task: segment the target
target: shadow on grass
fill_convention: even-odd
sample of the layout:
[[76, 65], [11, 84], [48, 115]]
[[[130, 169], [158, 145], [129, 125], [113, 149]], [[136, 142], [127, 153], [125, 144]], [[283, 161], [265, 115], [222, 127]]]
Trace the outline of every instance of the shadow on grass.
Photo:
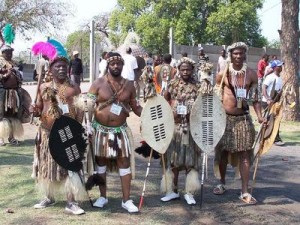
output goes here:
[[0, 165], [28, 165], [32, 164], [33, 159], [34, 145], [34, 139], [28, 139], [19, 143], [21, 144], [17, 146], [12, 146], [8, 144], [7, 145], [0, 148], [1, 157], [0, 158]]

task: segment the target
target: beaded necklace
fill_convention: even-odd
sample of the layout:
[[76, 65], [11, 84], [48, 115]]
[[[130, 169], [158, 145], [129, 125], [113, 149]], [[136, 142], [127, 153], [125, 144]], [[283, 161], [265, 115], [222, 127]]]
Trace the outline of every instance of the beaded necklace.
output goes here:
[[[230, 63], [229, 66], [229, 70], [231, 77], [232, 84], [235, 92], [235, 96], [237, 100], [237, 108], [242, 108], [242, 103], [243, 99], [246, 99], [247, 94], [245, 89], [247, 73], [246, 72], [247, 68], [247, 64], [245, 63], [243, 63], [243, 65], [241, 69], [239, 70], [235, 70], [232, 63]], [[242, 81], [242, 82], [239, 81], [243, 80]], [[245, 77], [242, 77], [243, 76]]]

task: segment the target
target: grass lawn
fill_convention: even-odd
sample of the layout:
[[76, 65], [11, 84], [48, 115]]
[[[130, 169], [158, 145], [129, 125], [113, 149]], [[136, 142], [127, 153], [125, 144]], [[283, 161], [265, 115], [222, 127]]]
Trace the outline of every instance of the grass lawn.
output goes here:
[[[0, 224], [57, 224], [61, 225], [68, 224], [144, 224], [168, 224], [163, 215], [164, 205], [155, 205], [150, 208], [146, 206], [144, 209], [145, 213], [140, 213], [136, 215], [130, 215], [121, 208], [121, 193], [119, 177], [116, 175], [109, 175], [108, 185], [110, 190], [109, 195], [109, 206], [101, 210], [90, 207], [89, 200], [79, 204], [86, 210], [86, 214], [81, 216], [75, 216], [64, 214], [65, 198], [62, 197], [53, 207], [37, 210], [32, 207], [41, 199], [41, 195], [35, 190], [35, 181], [30, 177], [32, 168], [34, 141], [32, 139], [21, 142], [21, 146], [14, 147], [7, 145], [0, 148]], [[289, 146], [300, 146], [300, 122], [283, 122], [280, 127], [282, 138]], [[132, 190], [136, 204], [139, 200], [137, 195], [141, 193], [144, 176], [144, 170], [140, 170], [136, 180], [132, 182], [133, 187]], [[148, 191], [155, 192], [158, 184], [151, 183], [150, 178], [147, 187]], [[98, 192], [95, 187], [90, 193], [91, 197], [95, 200], [98, 196]], [[6, 213], [7, 208], [13, 209], [14, 213]], [[152, 174], [159, 180], [159, 175]], [[159, 195], [159, 193], [154, 194]]]

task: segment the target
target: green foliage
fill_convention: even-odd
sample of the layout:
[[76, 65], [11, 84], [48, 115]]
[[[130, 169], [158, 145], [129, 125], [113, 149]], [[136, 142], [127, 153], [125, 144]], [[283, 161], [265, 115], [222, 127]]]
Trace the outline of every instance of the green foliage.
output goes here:
[[273, 40], [269, 42], [268, 41], [267, 47], [272, 48], [280, 49], [281, 47], [281, 45], [280, 40]]
[[218, 6], [217, 10], [210, 15], [208, 19], [208, 23], [206, 29], [207, 40], [212, 43], [220, 45], [223, 44], [227, 45], [237, 41], [245, 41], [248, 45], [256, 47], [262, 47], [267, 44], [267, 40], [260, 35], [260, 22], [257, 15], [257, 9], [262, 8], [262, 0], [249, 1], [237, 0], [232, 1], [222, 1]]
[[[89, 62], [89, 58], [90, 36], [90, 32], [88, 31], [76, 31], [68, 35], [65, 47], [67, 50], [69, 55], [71, 56], [73, 51], [77, 50], [78, 51], [80, 52], [80, 57], [85, 65], [86, 64]], [[95, 42], [100, 42], [101, 38], [99, 34], [96, 34], [95, 37]]]
[[133, 29], [141, 38], [141, 45], [150, 51], [163, 52], [167, 52], [169, 44], [169, 28], [173, 27], [175, 43], [183, 45], [195, 45], [199, 43], [230, 44], [235, 40], [243, 41], [252, 46], [260, 47], [265, 46], [267, 42], [265, 38], [261, 36], [259, 27], [260, 23], [256, 11], [262, 7], [263, 0], [244, 1], [240, 0], [209, 0], [205, 1], [199, 0], [136, 0], [119, 0], [117, 7], [112, 13], [110, 18], [109, 25], [110, 30], [114, 35], [109, 37], [113, 44], [122, 43], [128, 31]]
[[[70, 15], [72, 7], [70, 7], [66, 1], [58, 0], [41, 0], [37, 1], [19, 0], [2, 0], [0, 3], [0, 31], [6, 23], [10, 23], [18, 33], [19, 32], [26, 37], [30, 37], [32, 35], [32, 31], [38, 31], [50, 34], [49, 30], [54, 28], [60, 27], [65, 20], [66, 16]], [[2, 38], [1, 33], [0, 35], [0, 41]]]

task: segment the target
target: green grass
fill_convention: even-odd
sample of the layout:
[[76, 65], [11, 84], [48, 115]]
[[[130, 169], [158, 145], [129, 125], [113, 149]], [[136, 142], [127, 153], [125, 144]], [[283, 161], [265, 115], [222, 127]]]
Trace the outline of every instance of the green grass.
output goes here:
[[[0, 224], [47, 224], [51, 225], [88, 224], [141, 224], [145, 225], [168, 224], [201, 224], [205, 224], [205, 217], [213, 219], [214, 215], [211, 213], [215, 207], [219, 207], [212, 200], [212, 203], [205, 203], [205, 207], [211, 208], [203, 211], [204, 215], [200, 213], [198, 207], [192, 209], [184, 204], [183, 197], [180, 201], [164, 204], [160, 202], [159, 184], [161, 176], [161, 170], [158, 162], [152, 162], [149, 177], [147, 181], [147, 187], [144, 206], [141, 213], [134, 215], [130, 215], [121, 208], [121, 190], [119, 178], [117, 174], [108, 174], [108, 193], [109, 203], [107, 207], [103, 209], [91, 208], [89, 201], [79, 203], [85, 210], [87, 214], [80, 216], [72, 216], [64, 213], [65, 202], [65, 198], [62, 196], [53, 207], [37, 210], [32, 207], [42, 198], [35, 187], [35, 181], [30, 177], [32, 169], [34, 143], [31, 139], [21, 143], [20, 146], [14, 147], [7, 145], [0, 148]], [[280, 130], [283, 139], [289, 145], [300, 146], [300, 122], [282, 122]], [[146, 162], [142, 162], [137, 172], [137, 178], [132, 181], [132, 197], [135, 203], [138, 204], [143, 185], [144, 177], [146, 169]], [[95, 187], [90, 193], [91, 197], [95, 200], [98, 196], [98, 192]], [[14, 213], [6, 213], [7, 208], [13, 209]], [[207, 187], [206, 191], [210, 192], [211, 187]], [[186, 223], [185, 221], [191, 221]]]

